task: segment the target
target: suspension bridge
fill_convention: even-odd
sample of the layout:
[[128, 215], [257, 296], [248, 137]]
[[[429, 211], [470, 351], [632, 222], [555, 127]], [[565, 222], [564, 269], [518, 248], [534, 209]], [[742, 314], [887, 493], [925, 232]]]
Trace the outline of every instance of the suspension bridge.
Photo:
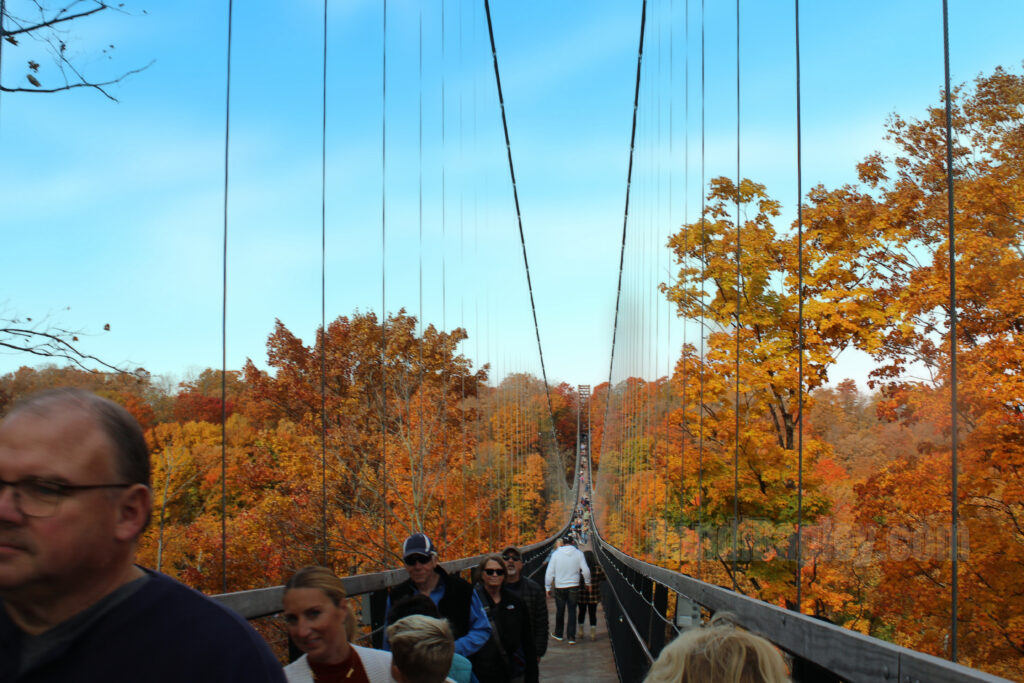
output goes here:
[[[404, 534], [421, 529], [449, 548], [482, 550], [520, 543], [528, 576], [540, 577], [547, 557], [586, 495], [594, 506], [590, 544], [605, 574], [597, 639], [574, 644], [552, 641], [539, 669], [547, 681], [640, 681], [670, 639], [722, 611], [787, 654], [794, 681], [998, 681], [1024, 671], [1018, 597], [1019, 518], [1018, 469], [975, 443], [1014, 443], [1022, 396], [982, 388], [1017, 381], [1016, 357], [998, 355], [1020, 338], [1018, 309], [978, 283], [1000, 277], [1011, 292], [1020, 284], [1013, 264], [993, 275], [976, 269], [979, 262], [1019, 260], [1021, 191], [1012, 158], [1024, 111], [1020, 77], [997, 70], [965, 90], [949, 76], [957, 48], [947, 0], [914, 11], [934, 29], [935, 88], [943, 97], [919, 119], [897, 117], [890, 123], [891, 157], [863, 153], [858, 185], [830, 190], [804, 182], [801, 4], [771, 9], [785, 16], [787, 71], [772, 77], [785, 96], [787, 160], [745, 145], [752, 110], [774, 106], [762, 83], [744, 82], [748, 61], [763, 57], [756, 29], [764, 8], [702, 0], [641, 0], [624, 32], [635, 38], [622, 147], [614, 297], [603, 316], [611, 342], [598, 387], [557, 385], [539, 303], [548, 296], [529, 237], [532, 209], [518, 152], [528, 141], [517, 134], [516, 93], [507, 86], [499, 8], [484, 3], [371, 3], [339, 18], [324, 0], [313, 54], [322, 69], [316, 103], [317, 170], [298, 174], [311, 230], [289, 236], [317, 255], [304, 265], [301, 323], [315, 330], [309, 348], [279, 321], [268, 343], [269, 369], [250, 361], [238, 372], [241, 330], [229, 326], [229, 282], [271, 301], [289, 282], [270, 282], [260, 257], [238, 250], [238, 233], [276, 209], [262, 193], [235, 194], [252, 175], [254, 77], [231, 62], [250, 16], [227, 13], [220, 226], [220, 372], [205, 394], [217, 397], [220, 427], [205, 537], [218, 557], [188, 568], [217, 600], [274, 634], [283, 586], [234, 590], [244, 554], [267, 551], [247, 538], [242, 481], [264, 450], [282, 470], [292, 447], [305, 458], [266, 513], [294, 543], [267, 565], [315, 561], [334, 567], [359, 605], [365, 641], [379, 646], [388, 590], [408, 578], [393, 559]], [[879, 392], [868, 407], [833, 388], [840, 352], [868, 357]], [[889, 417], [872, 460], [830, 433], [855, 410]], [[358, 56], [368, 68], [342, 86], [331, 57], [358, 33], [379, 35], [378, 52]], [[900, 614], [899, 596], [890, 596], [890, 610], [873, 612], [865, 595], [888, 583], [932, 596], [923, 614]], [[252, 425], [273, 406], [283, 419], [246, 441], [230, 405], [245, 394]], [[357, 142], [331, 143], [338, 109], [356, 108]], [[172, 434], [163, 450], [164, 506], [192, 482], [173, 480]], [[162, 509], [155, 564], [193, 561], [165, 535]], [[352, 317], [327, 318], [337, 290], [358, 290]], [[972, 530], [1001, 540], [983, 551], [1008, 563], [971, 558]], [[441, 557], [448, 572], [470, 574], [484, 556]], [[560, 344], [588, 350], [597, 344], [583, 332]], [[786, 182], [754, 182], [771, 165]], [[19, 114], [5, 92], [4, 119]], [[578, 297], [594, 286], [579, 274]], [[360, 155], [351, 168], [334, 159]], [[1001, 640], [998, 654], [980, 641]], [[998, 195], [998, 207], [977, 197]]]

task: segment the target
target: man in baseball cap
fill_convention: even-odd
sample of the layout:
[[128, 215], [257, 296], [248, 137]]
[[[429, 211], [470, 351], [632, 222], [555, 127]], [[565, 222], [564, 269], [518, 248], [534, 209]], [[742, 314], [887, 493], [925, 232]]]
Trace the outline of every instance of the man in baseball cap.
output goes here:
[[524, 563], [521, 551], [515, 546], [510, 545], [501, 552], [507, 566], [507, 571], [504, 587], [522, 598], [526, 604], [531, 618], [532, 629], [535, 642], [535, 650], [539, 660], [546, 652], [548, 643], [548, 633], [549, 623], [546, 598], [544, 589], [537, 583], [523, 574]]
[[[391, 589], [386, 608], [389, 612], [391, 605], [408, 596], [418, 592], [431, 598], [442, 616], [448, 620], [455, 638], [455, 651], [466, 658], [475, 653], [489, 640], [491, 632], [490, 624], [481, 602], [470, 584], [456, 575], [450, 575], [438, 564], [438, 553], [431, 539], [425, 533], [417, 532], [407, 537], [402, 547], [402, 558], [410, 579]], [[386, 637], [383, 646], [388, 649]]]

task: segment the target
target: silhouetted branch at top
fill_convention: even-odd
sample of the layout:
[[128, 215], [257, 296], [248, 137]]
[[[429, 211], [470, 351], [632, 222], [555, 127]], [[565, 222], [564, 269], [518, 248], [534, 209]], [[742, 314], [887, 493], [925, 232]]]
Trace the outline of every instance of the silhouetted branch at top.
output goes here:
[[[45, 320], [37, 322], [28, 317], [23, 318], [16, 316], [0, 316], [0, 354], [11, 353], [23, 353], [51, 359], [63, 359], [78, 367], [88, 371], [107, 371], [125, 374], [135, 374], [81, 350], [77, 345], [84, 332], [71, 330], [50, 324]], [[107, 323], [102, 330], [109, 331], [110, 327]]]
[[[0, 67], [4, 58], [16, 57], [11, 48], [27, 48], [32, 44], [50, 56], [55, 70], [45, 75], [39, 55], [32, 53], [26, 60], [25, 80], [29, 84], [15, 86], [0, 82], [0, 92], [19, 93], [53, 93], [85, 87], [95, 89], [111, 100], [118, 101], [106, 88], [148, 68], [153, 62], [141, 67], [128, 70], [114, 77], [94, 80], [73, 63], [73, 59], [81, 59], [81, 55], [69, 56], [67, 22], [83, 19], [108, 10], [125, 14], [124, 3], [110, 4], [101, 0], [64, 0], [58, 8], [43, 0], [0, 0]], [[111, 60], [115, 45], [109, 44], [101, 48], [101, 53]], [[30, 38], [33, 42], [22, 43]]]

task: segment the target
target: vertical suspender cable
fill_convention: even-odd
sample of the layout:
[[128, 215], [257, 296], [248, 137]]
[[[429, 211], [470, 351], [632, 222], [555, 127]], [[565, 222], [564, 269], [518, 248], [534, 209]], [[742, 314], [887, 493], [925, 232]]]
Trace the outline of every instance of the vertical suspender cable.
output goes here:
[[803, 519], [803, 419], [804, 393], [804, 286], [802, 203], [802, 146], [799, 12], [799, 0], [794, 0], [795, 17], [796, 109], [797, 183], [798, 243], [798, 327], [797, 331], [798, 351], [798, 472], [797, 499], [796, 560], [796, 603], [798, 612], [802, 612], [802, 541]]
[[321, 166], [321, 340], [320, 344], [321, 358], [320, 392], [321, 396], [321, 439], [322, 539], [321, 564], [327, 566], [328, 541], [327, 522], [326, 452], [326, 351], [327, 339], [326, 316], [326, 141], [327, 119], [327, 60], [328, 0], [324, 0], [323, 35], [322, 123]]
[[227, 292], [228, 224], [229, 154], [230, 124], [230, 100], [232, 23], [233, 7], [232, 0], [228, 0], [227, 45], [225, 120], [224, 175], [223, 224], [222, 279], [222, 362], [221, 385], [221, 554], [222, 592], [228, 592], [227, 575], [226, 488], [226, 355]]
[[736, 104], [737, 126], [736, 161], [737, 162], [736, 199], [736, 316], [735, 332], [736, 336], [735, 377], [735, 411], [734, 478], [732, 558], [732, 575], [733, 591], [737, 590], [739, 515], [738, 480], [739, 443], [740, 435], [740, 392], [741, 300], [742, 285], [741, 276], [741, 260], [742, 256], [740, 227], [741, 217], [740, 210], [741, 204], [740, 141], [740, 0], [736, 0]]
[[[688, 42], [689, 0], [685, 1], [685, 31], [684, 42], [686, 52], [684, 57], [685, 73], [684, 119], [686, 128], [684, 132], [684, 213], [683, 224], [687, 224], [688, 218], [687, 214], [688, 168]], [[685, 447], [686, 395], [686, 371], [684, 363], [682, 379], [682, 433], [680, 437], [680, 511], [685, 506]], [[674, 2], [670, 4], [670, 24], [670, 90], [672, 94], [670, 100], [669, 131], [670, 160], [672, 156], [674, 120]], [[671, 302], [666, 300], [666, 377], [672, 378], [671, 313]], [[674, 166], [670, 162], [669, 189], [669, 224], [674, 227], [672, 210], [673, 170]], [[671, 253], [668, 255], [667, 283], [670, 288], [673, 282]], [[679, 558], [679, 569], [682, 565], [682, 537], [681, 530], [678, 538]], [[685, 350], [685, 320], [683, 330], [683, 347]], [[667, 527], [666, 522], [666, 537], [670, 537]], [[666, 508], [668, 500], [668, 494], [666, 490]]]
[[381, 436], [382, 448], [381, 452], [382, 474], [382, 516], [381, 521], [383, 546], [385, 550], [389, 547], [387, 535], [388, 498], [386, 422], [387, 418], [387, 384], [386, 361], [387, 340], [386, 333], [386, 164], [386, 114], [387, 0], [382, 1], [382, 111], [381, 128], [382, 132], [381, 145], [381, 244], [382, 248], [381, 271], [381, 349], [380, 353], [382, 398], [381, 405]]
[[517, 221], [524, 262], [531, 308], [535, 330], [539, 357], [550, 419], [551, 433], [552, 442], [557, 453], [557, 439], [554, 429], [554, 414], [549, 385], [546, 372], [533, 293], [522, 222], [508, 129], [500, 78], [492, 21], [489, 5], [489, 0], [485, 0], [485, 7], [497, 89], [498, 94], [510, 173]]
[[[417, 467], [409, 469], [414, 473], [413, 486], [422, 486], [425, 455], [424, 397], [423, 392], [425, 372], [423, 353], [424, 342], [423, 335], [423, 13], [421, 5], [419, 17], [418, 68], [419, 85], [418, 128], [418, 232], [419, 242], [418, 246], [419, 260], [418, 268], [419, 310], [418, 317], [419, 347], [419, 390], [421, 394], [418, 404], [419, 438]], [[414, 524], [417, 528], [423, 526], [417, 520]]]
[[[446, 306], [447, 302], [446, 289], [446, 157], [446, 74], [445, 70], [446, 62], [446, 29], [445, 0], [441, 0], [441, 144], [442, 148], [441, 157], [441, 239], [442, 331], [447, 332], [446, 315]], [[440, 408], [444, 410], [444, 400]], [[442, 397], [445, 388], [443, 385], [442, 390]], [[445, 379], [442, 371], [442, 381]]]
[[704, 405], [705, 371], [705, 331], [704, 294], [706, 261], [705, 222], [705, 110], [705, 1], [701, 0], [701, 118], [700, 187], [701, 205], [700, 217], [701, 262], [700, 287], [701, 297], [699, 326], [700, 345], [699, 354], [698, 448], [698, 483], [697, 488], [698, 522], [697, 579], [702, 581], [703, 533], [703, 507], [704, 503], [703, 488]]
[[[441, 0], [441, 141], [442, 145], [441, 160], [441, 264], [442, 332], [447, 332], [447, 277], [446, 258], [447, 254], [446, 233], [447, 224], [446, 157], [446, 26], [445, 1]], [[447, 378], [446, 369], [442, 365], [441, 376], [440, 407], [441, 443], [442, 457], [447, 465], [448, 460], [447, 425]], [[441, 536], [446, 537], [448, 532], [447, 515], [447, 500], [441, 499]]]
[[653, 384], [648, 387], [647, 395], [648, 405], [648, 429], [651, 433], [649, 452], [650, 465], [649, 484], [651, 495], [651, 510], [655, 509], [657, 494], [655, 471], [654, 467], [657, 448], [657, 432], [654, 427], [657, 411], [656, 401], [657, 395], [655, 389], [658, 385], [658, 344], [660, 333], [660, 307], [656, 299], [658, 272], [657, 266], [658, 262], [657, 235], [658, 229], [661, 224], [661, 196], [662, 174], [662, 118], [661, 87], [662, 75], [661, 71], [662, 59], [662, 25], [659, 21], [658, 64], [657, 111], [657, 144], [655, 151], [657, 169], [656, 178], [656, 211], [652, 214], [655, 218], [651, 225], [651, 279], [648, 295], [655, 322], [655, 329], [649, 345], [653, 350], [651, 380]]
[[951, 661], [958, 661], [958, 609], [959, 587], [958, 528], [959, 522], [958, 499], [958, 431], [957, 384], [957, 294], [956, 289], [955, 210], [952, 119], [952, 97], [950, 75], [948, 0], [943, 0], [943, 47], [944, 51], [946, 151], [948, 208], [948, 237], [950, 286], [949, 297], [950, 319], [951, 448]]
[[[684, 9], [685, 15], [685, 34], [684, 39], [685, 51], [684, 64], [685, 78], [684, 119], [685, 123], [684, 142], [684, 214], [683, 223], [686, 227], [684, 235], [684, 255], [688, 248], [689, 225], [688, 204], [689, 182], [689, 59], [690, 50], [689, 39], [689, 0], [686, 0]], [[688, 375], [684, 356], [682, 366], [682, 424], [681, 447], [680, 482], [680, 510], [685, 510], [685, 444], [688, 431], [686, 427], [687, 417], [686, 408], [687, 404], [686, 383]], [[687, 338], [686, 323], [684, 318], [682, 333], [682, 353], [685, 354]], [[680, 570], [682, 566], [682, 530], [680, 529], [679, 547], [680, 555]], [[670, 358], [671, 360], [671, 346], [669, 342]]]

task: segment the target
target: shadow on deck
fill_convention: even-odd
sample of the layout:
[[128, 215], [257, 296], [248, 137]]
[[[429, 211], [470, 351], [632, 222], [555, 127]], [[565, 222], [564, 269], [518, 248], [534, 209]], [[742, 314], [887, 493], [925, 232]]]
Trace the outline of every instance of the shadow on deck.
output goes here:
[[[590, 640], [585, 630], [579, 628], [576, 644], [570, 645], [565, 641], [557, 641], [549, 636], [548, 649], [540, 664], [540, 681], [545, 682], [588, 683], [606, 683], [617, 682], [618, 678], [608, 635], [603, 608], [598, 606], [596, 637], [594, 641]], [[553, 629], [555, 613], [555, 604], [553, 598], [548, 598], [549, 619]]]

